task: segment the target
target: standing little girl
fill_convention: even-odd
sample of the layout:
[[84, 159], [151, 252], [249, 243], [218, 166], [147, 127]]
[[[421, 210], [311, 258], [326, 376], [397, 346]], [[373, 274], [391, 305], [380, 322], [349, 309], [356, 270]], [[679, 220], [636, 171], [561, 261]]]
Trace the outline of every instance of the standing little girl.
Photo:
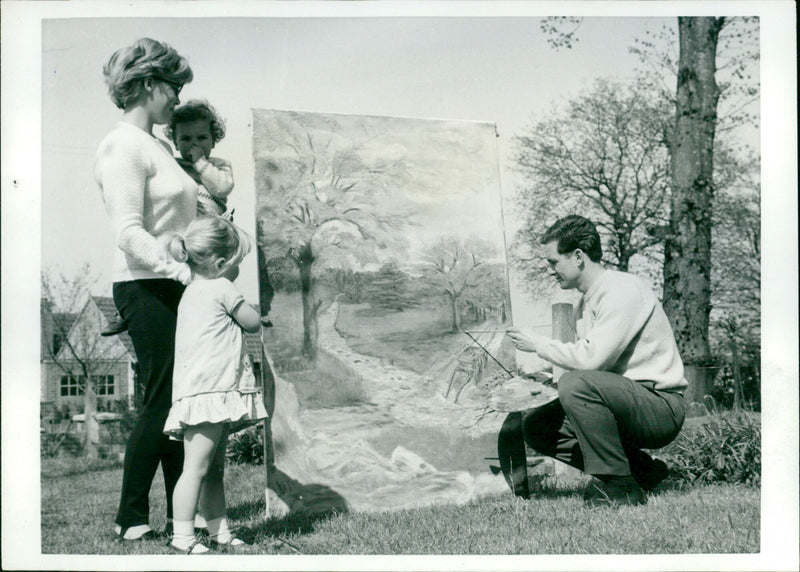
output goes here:
[[228, 528], [223, 481], [227, 435], [267, 417], [241, 331], [256, 332], [260, 326], [259, 312], [246, 302], [232, 282], [238, 275], [238, 266], [250, 249], [250, 238], [227, 219], [217, 216], [198, 218], [189, 225], [183, 236], [174, 236], [169, 245], [170, 252], [176, 260], [187, 262], [194, 278], [186, 288], [178, 308], [171, 408], [163, 432], [184, 442], [184, 465], [173, 495], [174, 535], [170, 545], [173, 549], [189, 554], [200, 554], [210, 550], [194, 537], [194, 519], [198, 504], [206, 520], [212, 544], [233, 547], [244, 545]]

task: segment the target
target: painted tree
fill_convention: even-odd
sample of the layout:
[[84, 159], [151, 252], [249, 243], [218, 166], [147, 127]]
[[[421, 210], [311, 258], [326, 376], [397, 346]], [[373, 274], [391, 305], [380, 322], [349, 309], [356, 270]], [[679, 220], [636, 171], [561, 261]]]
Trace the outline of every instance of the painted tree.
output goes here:
[[547, 268], [530, 262], [536, 258], [531, 249], [538, 236], [556, 219], [571, 213], [581, 213], [595, 222], [604, 242], [605, 262], [626, 272], [634, 255], [646, 255], [663, 240], [646, 232], [650, 226], [664, 224], [668, 216], [670, 180], [668, 152], [670, 109], [666, 101], [640, 83], [629, 85], [599, 79], [592, 90], [570, 101], [559, 111], [550, 113], [513, 140], [515, 168], [524, 182], [515, 196], [520, 211], [525, 213], [525, 223], [515, 237], [514, 262], [526, 275], [526, 282], [538, 291]]
[[398, 311], [413, 307], [415, 303], [410, 276], [401, 270], [395, 261], [384, 262], [365, 288], [365, 298], [376, 307]]
[[79, 393], [83, 395], [86, 437], [84, 453], [88, 459], [97, 458], [100, 441], [99, 424], [96, 417], [97, 407], [98, 382], [105, 379], [125, 351], [116, 338], [102, 338], [99, 334], [105, 326], [105, 320], [97, 307], [89, 303], [91, 287], [95, 281], [88, 266], [84, 266], [72, 279], [63, 275], [54, 276], [46, 272], [42, 272], [42, 335], [47, 338], [43, 346], [43, 357], [57, 366], [63, 373], [77, 382]]
[[464, 239], [450, 236], [442, 238], [426, 251], [423, 264], [425, 281], [428, 286], [444, 297], [451, 312], [452, 332], [461, 331], [461, 317], [459, 305], [463, 295], [467, 292], [492, 279], [491, 262], [496, 256], [495, 248], [486, 241], [476, 237]]
[[317, 350], [317, 315], [324, 301], [315, 290], [314, 271], [326, 267], [344, 267], [374, 261], [376, 252], [393, 244], [397, 249], [398, 229], [403, 222], [402, 210], [395, 205], [391, 212], [383, 206], [386, 190], [405, 183], [407, 174], [401, 158], [387, 158], [366, 152], [359, 144], [338, 133], [339, 126], [334, 118], [287, 113], [270, 115], [254, 114], [254, 137], [258, 153], [255, 158], [256, 180], [258, 187], [258, 242], [267, 263], [289, 259], [298, 271], [303, 310], [303, 354], [314, 360]]

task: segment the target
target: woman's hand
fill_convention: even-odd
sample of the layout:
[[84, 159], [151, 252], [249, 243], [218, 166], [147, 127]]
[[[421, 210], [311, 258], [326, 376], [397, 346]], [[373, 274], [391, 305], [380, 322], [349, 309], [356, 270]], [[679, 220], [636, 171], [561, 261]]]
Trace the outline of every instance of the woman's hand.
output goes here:
[[539, 336], [529, 336], [523, 333], [518, 328], [508, 328], [506, 334], [511, 340], [517, 350], [528, 352], [536, 352], [538, 347], [546, 338]]

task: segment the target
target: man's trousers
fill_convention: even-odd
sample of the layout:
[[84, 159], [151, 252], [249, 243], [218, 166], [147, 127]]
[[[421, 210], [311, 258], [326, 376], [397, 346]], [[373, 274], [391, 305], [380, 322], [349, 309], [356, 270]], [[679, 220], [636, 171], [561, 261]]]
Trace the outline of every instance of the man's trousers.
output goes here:
[[640, 449], [656, 449], [668, 445], [678, 434], [685, 418], [684, 399], [680, 393], [654, 390], [652, 382], [633, 381], [617, 374], [602, 371], [578, 370], [564, 373], [558, 383], [558, 399], [539, 407], [509, 415], [497, 443], [501, 466], [515, 492], [519, 489], [527, 496], [524, 490], [525, 459], [524, 446], [519, 437], [539, 454], [552, 457], [594, 476], [622, 476], [646, 471], [653, 459]]

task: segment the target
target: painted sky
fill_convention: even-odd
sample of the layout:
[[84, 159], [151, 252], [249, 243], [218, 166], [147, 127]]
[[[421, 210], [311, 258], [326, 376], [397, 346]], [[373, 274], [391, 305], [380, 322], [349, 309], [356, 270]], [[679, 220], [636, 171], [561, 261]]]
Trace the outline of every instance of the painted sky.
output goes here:
[[[377, 199], [368, 210], [398, 216], [402, 222], [396, 233], [402, 237], [408, 251], [379, 253], [379, 259], [394, 257], [412, 263], [420, 260], [426, 248], [449, 235], [463, 240], [474, 234], [495, 247], [502, 263], [504, 244], [495, 124], [472, 121], [456, 121], [290, 112], [279, 110], [253, 110], [259, 120], [255, 122], [254, 151], [256, 158], [295, 158], [295, 149], [302, 148], [304, 156], [318, 156], [317, 164], [332, 165], [334, 156], [340, 153], [354, 153], [362, 163], [362, 179], [366, 187], [359, 185], [359, 173], [346, 175], [346, 184], [368, 189]], [[390, 164], [395, 166], [396, 175], [373, 181], [366, 180]], [[281, 185], [295, 186], [299, 182], [289, 176]], [[263, 192], [280, 193], [279, 187], [271, 184]], [[313, 138], [315, 154], [302, 143]], [[325, 170], [326, 178], [344, 173]], [[268, 144], [264, 136], [269, 130], [274, 132]], [[321, 179], [319, 186], [324, 186], [327, 181]]]

